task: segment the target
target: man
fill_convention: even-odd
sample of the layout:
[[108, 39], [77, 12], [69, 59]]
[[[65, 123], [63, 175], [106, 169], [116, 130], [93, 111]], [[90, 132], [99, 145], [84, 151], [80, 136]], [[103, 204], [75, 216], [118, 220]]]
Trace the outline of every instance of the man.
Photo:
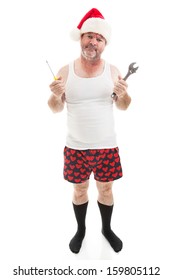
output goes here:
[[[53, 82], [50, 87], [52, 94], [49, 99], [48, 104], [53, 112], [59, 112], [63, 110], [65, 102], [67, 106], [67, 123], [68, 131], [64, 153], [64, 178], [74, 185], [73, 207], [77, 223], [77, 231], [70, 242], [69, 247], [73, 253], [79, 253], [85, 233], [85, 220], [88, 203], [88, 197], [87, 193], [89, 184], [90, 173], [93, 172], [98, 192], [98, 205], [100, 210], [102, 222], [102, 233], [111, 245], [115, 252], [119, 252], [122, 248], [123, 244], [111, 229], [111, 218], [114, 204], [112, 190], [113, 181], [122, 177], [122, 171], [116, 137], [113, 113], [114, 104], [118, 108], [123, 110], [127, 109], [131, 101], [131, 99], [127, 92], [127, 83], [122, 79], [118, 69], [114, 66], [109, 64], [101, 58], [103, 52], [110, 39], [111, 30], [109, 25], [105, 20], [103, 16], [97, 9], [93, 8], [84, 16], [76, 29], [72, 33], [73, 40], [80, 40], [81, 50], [81, 55], [72, 63], [60, 69], [57, 75], [58, 79]], [[111, 97], [113, 91], [116, 97]]]

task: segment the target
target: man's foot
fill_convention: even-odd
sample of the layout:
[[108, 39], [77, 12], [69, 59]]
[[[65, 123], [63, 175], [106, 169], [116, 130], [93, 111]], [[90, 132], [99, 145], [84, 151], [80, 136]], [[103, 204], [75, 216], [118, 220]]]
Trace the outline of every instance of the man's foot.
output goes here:
[[86, 232], [82, 233], [76, 232], [76, 233], [72, 239], [69, 244], [70, 249], [72, 252], [77, 254], [77, 252], [78, 254], [81, 248], [83, 239], [84, 239], [85, 233]]
[[122, 250], [123, 244], [122, 242], [115, 234], [110, 228], [109, 230], [105, 230], [107, 231], [102, 230], [102, 233], [107, 240], [110, 244], [111, 246], [114, 250], [114, 251], [118, 253], [118, 252]]

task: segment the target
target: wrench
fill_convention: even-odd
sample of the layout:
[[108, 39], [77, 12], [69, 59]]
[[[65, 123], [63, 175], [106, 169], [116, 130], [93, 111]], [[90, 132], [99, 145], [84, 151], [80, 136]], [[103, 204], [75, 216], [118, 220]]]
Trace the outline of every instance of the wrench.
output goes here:
[[[129, 66], [128, 71], [126, 75], [126, 76], [122, 79], [126, 81], [128, 77], [132, 74], [136, 72], [139, 67], [135, 67], [133, 66], [137, 63], [133, 62], [135, 63], [131, 63]], [[117, 99], [117, 97], [116, 93], [113, 92], [111, 96], [112, 98], [116, 97]]]

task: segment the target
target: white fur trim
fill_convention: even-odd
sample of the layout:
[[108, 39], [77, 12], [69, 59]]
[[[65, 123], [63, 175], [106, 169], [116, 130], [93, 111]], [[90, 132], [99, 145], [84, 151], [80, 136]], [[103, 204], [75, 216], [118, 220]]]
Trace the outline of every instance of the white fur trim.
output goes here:
[[81, 34], [89, 32], [92, 32], [100, 34], [106, 39], [107, 43], [109, 43], [111, 34], [111, 29], [109, 25], [104, 19], [98, 18], [88, 18], [90, 19], [86, 20], [82, 26], [81, 30]]
[[74, 28], [71, 30], [70, 34], [71, 40], [72, 38], [75, 42], [76, 41], [80, 40], [81, 34], [80, 30], [76, 27], [77, 28]]
[[111, 32], [111, 28], [109, 24], [103, 19], [99, 18], [88, 18], [83, 24], [80, 31], [78, 28], [74, 28], [71, 32], [70, 34], [72, 39], [76, 41], [80, 40], [80, 37], [83, 33], [92, 32], [100, 34], [106, 39], [108, 45], [109, 41], [110, 43]]

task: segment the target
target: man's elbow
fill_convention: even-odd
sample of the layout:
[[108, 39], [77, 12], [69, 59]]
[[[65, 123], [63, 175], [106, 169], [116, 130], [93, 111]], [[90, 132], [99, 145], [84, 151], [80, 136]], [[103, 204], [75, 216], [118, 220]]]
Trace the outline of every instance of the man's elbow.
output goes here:
[[118, 102], [117, 100], [116, 104], [118, 109], [126, 111], [124, 110], [127, 110], [131, 102], [131, 98], [129, 95], [128, 100], [124, 100], [124, 102]]
[[57, 113], [62, 111], [64, 106], [60, 106], [58, 105], [52, 104], [52, 102], [49, 98], [48, 102], [47, 102], [49, 107], [53, 113]]
[[127, 110], [129, 106], [131, 103], [131, 98], [132, 97], [128, 96], [128, 100], [126, 102], [124, 110]]

